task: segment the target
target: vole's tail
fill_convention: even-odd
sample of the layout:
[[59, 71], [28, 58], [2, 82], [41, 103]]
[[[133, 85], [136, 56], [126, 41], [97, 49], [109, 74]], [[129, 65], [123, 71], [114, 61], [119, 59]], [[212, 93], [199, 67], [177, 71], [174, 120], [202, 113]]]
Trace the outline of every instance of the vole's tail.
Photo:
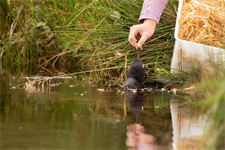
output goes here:
[[[137, 59], [140, 59], [139, 55], [140, 51], [140, 49], [138, 47]], [[134, 33], [135, 39], [136, 37], [136, 42], [138, 42], [137, 37]]]
[[140, 59], [139, 55], [140, 51], [140, 49], [138, 47], [137, 59]]

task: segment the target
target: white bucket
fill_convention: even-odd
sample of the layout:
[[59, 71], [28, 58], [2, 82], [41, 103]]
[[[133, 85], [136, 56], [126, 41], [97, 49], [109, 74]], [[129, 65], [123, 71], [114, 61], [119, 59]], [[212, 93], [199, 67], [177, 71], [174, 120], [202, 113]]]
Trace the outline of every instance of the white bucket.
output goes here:
[[201, 44], [188, 41], [182, 40], [178, 38], [179, 26], [179, 19], [181, 15], [181, 12], [183, 4], [183, 0], [179, 0], [179, 4], [177, 17], [175, 29], [175, 43], [172, 60], [171, 67], [171, 72], [182, 71], [186, 71], [191, 70], [194, 66], [194, 68], [203, 67], [210, 71], [212, 71], [213, 70], [212, 61], [216, 63], [222, 63], [222, 61], [225, 61], [225, 56], [224, 49], [219, 48]]

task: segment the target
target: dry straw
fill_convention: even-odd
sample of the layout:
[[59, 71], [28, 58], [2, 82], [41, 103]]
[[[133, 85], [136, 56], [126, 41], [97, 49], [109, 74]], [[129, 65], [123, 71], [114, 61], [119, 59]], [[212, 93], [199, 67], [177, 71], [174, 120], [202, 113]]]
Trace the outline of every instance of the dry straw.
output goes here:
[[216, 47], [223, 48], [225, 47], [225, 0], [184, 0], [180, 19], [179, 24], [179, 30], [178, 37], [181, 39], [197, 43], [199, 43]]

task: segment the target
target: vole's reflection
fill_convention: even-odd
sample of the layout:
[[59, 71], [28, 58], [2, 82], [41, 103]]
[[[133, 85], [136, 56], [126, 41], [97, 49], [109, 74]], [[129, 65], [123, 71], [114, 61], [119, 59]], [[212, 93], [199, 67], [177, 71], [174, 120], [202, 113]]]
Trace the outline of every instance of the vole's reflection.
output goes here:
[[126, 91], [126, 98], [128, 102], [129, 107], [134, 115], [136, 116], [136, 123], [128, 125], [127, 127], [127, 131], [126, 136], [127, 134], [126, 144], [129, 148], [127, 149], [134, 149], [153, 150], [157, 150], [157, 146], [155, 144], [155, 140], [154, 136], [145, 133], [145, 129], [144, 128], [138, 121], [138, 117], [142, 110], [143, 110], [144, 102], [144, 97], [142, 92], [141, 94], [141, 91], [134, 92], [130, 91]]
[[144, 103], [144, 98], [143, 93], [140, 93], [142, 92], [138, 90], [137, 92], [130, 91], [126, 91], [126, 97], [128, 104], [128, 105], [131, 110], [134, 116], [135, 115], [136, 117], [136, 123], [138, 123], [138, 117], [140, 113], [143, 109]]

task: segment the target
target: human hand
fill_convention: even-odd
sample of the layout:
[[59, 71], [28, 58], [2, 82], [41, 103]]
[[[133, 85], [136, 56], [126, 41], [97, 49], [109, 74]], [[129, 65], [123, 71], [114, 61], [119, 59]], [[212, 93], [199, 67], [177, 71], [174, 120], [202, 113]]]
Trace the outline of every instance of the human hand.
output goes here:
[[[141, 49], [142, 51], [142, 46], [148, 38], [150, 38], [153, 34], [155, 30], [157, 24], [156, 21], [149, 19], [145, 19], [143, 24], [135, 25], [130, 28], [130, 33], [128, 39], [129, 43], [137, 49]], [[140, 39], [137, 43], [137, 38], [139, 39], [140, 37]]]

